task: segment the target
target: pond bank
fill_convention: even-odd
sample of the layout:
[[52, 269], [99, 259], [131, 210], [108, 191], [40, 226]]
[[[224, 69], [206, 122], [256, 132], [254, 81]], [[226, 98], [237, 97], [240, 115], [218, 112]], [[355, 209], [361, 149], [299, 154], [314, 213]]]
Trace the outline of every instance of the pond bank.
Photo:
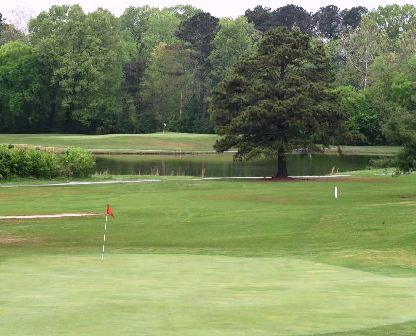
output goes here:
[[[121, 148], [90, 148], [81, 145], [80, 147], [84, 148], [95, 155], [213, 155], [220, 154], [213, 150], [191, 150], [177, 148], [176, 150], [166, 149], [143, 149]], [[401, 147], [399, 146], [341, 146], [341, 155], [363, 155], [386, 156], [396, 155], [400, 151]], [[14, 143], [13, 146], [19, 148], [37, 149], [57, 153], [64, 153], [68, 148], [74, 146], [48, 146], [29, 144], [24, 144]], [[321, 154], [336, 155], [340, 154], [337, 146], [330, 146], [329, 148], [325, 148], [322, 152], [315, 152]], [[306, 154], [301, 150], [293, 150], [291, 154]], [[231, 153], [233, 154], [237, 152], [236, 150], [231, 150], [223, 153]]]

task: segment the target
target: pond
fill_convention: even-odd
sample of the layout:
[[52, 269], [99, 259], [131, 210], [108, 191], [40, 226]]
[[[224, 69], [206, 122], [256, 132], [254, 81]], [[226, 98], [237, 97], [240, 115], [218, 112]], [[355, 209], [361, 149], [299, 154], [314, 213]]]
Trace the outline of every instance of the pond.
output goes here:
[[[110, 174], [168, 175], [201, 176], [203, 173], [205, 177], [244, 177], [255, 176], [260, 177], [274, 175], [276, 168], [276, 161], [268, 159], [261, 159], [254, 161], [233, 161], [232, 154], [227, 153], [223, 154], [197, 155], [105, 155], [97, 156], [97, 172], [106, 172]], [[295, 176], [306, 175], [325, 175], [334, 172], [341, 172], [364, 169], [369, 165], [369, 161], [375, 156], [355, 155], [349, 155], [339, 156], [335, 155], [315, 154], [311, 156], [296, 154], [288, 157], [288, 169], [289, 175]]]

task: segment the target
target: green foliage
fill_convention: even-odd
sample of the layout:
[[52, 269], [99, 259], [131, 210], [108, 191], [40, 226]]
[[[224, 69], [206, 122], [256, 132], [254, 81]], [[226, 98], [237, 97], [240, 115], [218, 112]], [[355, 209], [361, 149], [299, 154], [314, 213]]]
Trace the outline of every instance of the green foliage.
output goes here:
[[2, 24], [0, 30], [0, 46], [9, 42], [16, 41], [21, 40], [19, 41], [24, 41], [25, 37], [23, 33], [16, 28], [13, 24]]
[[395, 46], [398, 38], [402, 33], [408, 30], [416, 27], [416, 7], [410, 4], [401, 6], [396, 4], [392, 4], [394, 5], [381, 6], [377, 9], [370, 12], [368, 16], [371, 20], [375, 22], [379, 30], [384, 32], [388, 37], [391, 43], [392, 43], [391, 47]]
[[167, 122], [167, 129], [172, 130], [181, 131], [181, 129], [172, 128], [175, 120], [179, 120], [186, 112], [186, 107], [189, 103], [193, 92], [193, 88], [190, 84], [194, 74], [192, 67], [192, 61], [190, 57], [190, 52], [180, 44], [175, 44], [169, 45], [162, 43], [155, 48], [144, 76], [141, 93], [142, 110], [140, 116], [142, 122], [150, 116], [154, 119], [154, 128], [149, 128], [149, 131], [159, 131], [163, 129], [163, 124]]
[[256, 7], [251, 10], [252, 9], [248, 9], [245, 11], [245, 15], [247, 18], [248, 22], [254, 24], [254, 25], [259, 31], [264, 32], [270, 29], [275, 26], [275, 20], [270, 8], [261, 6], [262, 5], [257, 5]]
[[196, 89], [193, 94], [194, 98], [198, 97], [199, 101], [199, 113], [195, 115], [195, 119], [208, 120], [207, 105], [207, 98], [210, 94], [210, 88], [208, 84], [210, 72], [213, 69], [209, 57], [213, 49], [213, 41], [219, 29], [219, 19], [209, 14], [209, 13], [202, 12], [197, 14], [182, 22], [177, 31], [176, 36], [183, 41], [187, 43], [190, 47], [192, 58], [194, 62], [195, 72], [195, 81], [197, 84], [198, 93]]
[[364, 91], [360, 91], [351, 86], [344, 87], [340, 87], [337, 89], [340, 99], [340, 107], [345, 112], [346, 124], [350, 134], [349, 138], [346, 143], [355, 144], [370, 144], [375, 145], [383, 142], [383, 137], [381, 133], [381, 119], [368, 96], [368, 92]]
[[50, 153], [38, 150], [31, 150], [11, 148], [4, 146], [0, 146], [0, 178], [6, 178], [14, 176], [25, 177], [41, 177], [50, 178], [58, 176], [61, 174], [61, 159], [55, 154]]
[[336, 6], [332, 5], [327, 5], [329, 6], [322, 7], [314, 14], [313, 18], [315, 25], [315, 29], [318, 35], [323, 37], [327, 39], [332, 39], [338, 37], [341, 27], [342, 18], [340, 9]]
[[225, 18], [220, 20], [220, 27], [213, 40], [213, 49], [209, 57], [212, 67], [212, 71], [211, 75], [212, 79], [212, 86], [214, 87], [219, 84], [222, 80], [228, 77], [232, 73], [232, 69], [235, 63], [242, 58], [255, 52], [256, 45], [260, 38], [260, 32], [256, 30], [252, 23], [248, 23], [247, 18], [242, 16], [235, 19]]
[[273, 11], [267, 7], [257, 6], [252, 10], [246, 10], [245, 15], [250, 23], [253, 23], [258, 30], [264, 32], [277, 27], [285, 27], [291, 29], [296, 27], [306, 34], [313, 34], [313, 28], [312, 15], [302, 7], [290, 4], [278, 8]]
[[42, 67], [39, 59], [33, 51], [33, 48], [19, 41], [8, 43], [0, 47], [0, 131], [7, 132], [13, 131], [17, 132], [40, 131], [45, 130], [48, 118], [47, 110], [48, 110], [47, 104], [49, 100], [49, 95], [47, 91], [47, 79], [42, 72]]
[[[274, 10], [260, 6], [246, 12], [244, 17], [219, 19], [192, 6], [182, 5], [160, 9], [147, 6], [127, 8], [118, 19], [102, 8], [86, 14], [79, 5], [65, 5], [52, 7], [30, 21], [27, 36], [0, 17], [0, 132], [55, 132], [104, 134], [108, 133], [153, 132], [161, 129], [166, 122], [167, 129], [182, 132], [213, 132], [213, 126], [207, 108], [216, 97], [212, 93], [221, 81], [233, 77], [233, 66], [245, 57], [254, 55], [261, 34], [277, 26], [295, 30], [299, 29], [317, 40], [324, 40], [327, 51], [332, 53], [332, 59], [328, 66], [336, 70], [336, 76], [331, 85], [343, 94], [342, 106], [349, 114], [348, 125], [352, 142], [377, 143], [386, 140], [395, 143], [403, 142], [393, 138], [390, 124], [397, 124], [396, 116], [415, 112], [415, 61], [411, 59], [416, 52], [416, 8], [412, 5], [392, 5], [381, 7], [368, 13], [365, 7], [355, 7], [341, 11], [337, 6], [322, 7], [315, 13], [310, 13], [300, 6], [286, 5]], [[269, 94], [264, 86], [258, 85], [257, 90], [266, 90], [265, 97]], [[347, 85], [357, 89], [344, 89]]]
[[13, 158], [13, 152], [8, 147], [4, 146], [0, 146], [0, 178], [6, 178], [12, 175], [13, 173], [13, 168], [10, 164], [14, 161]]
[[86, 177], [90, 175], [94, 172], [95, 164], [95, 159], [90, 153], [83, 149], [77, 148], [73, 148], [66, 151], [64, 155], [61, 155], [39, 150], [14, 148], [2, 145], [0, 148], [0, 179], [3, 179], [16, 176], [21, 177], [51, 178], [61, 176], [82, 177]]
[[281, 165], [276, 176], [287, 176], [285, 154], [288, 150], [297, 148], [310, 149], [314, 148], [316, 143], [328, 144], [332, 136], [336, 136], [342, 127], [343, 115], [336, 103], [337, 96], [328, 89], [333, 79], [328, 57], [323, 46], [298, 30], [289, 30], [285, 28], [279, 28], [266, 33], [260, 43], [256, 55], [238, 62], [233, 76], [223, 82], [214, 94], [212, 112], [219, 134], [225, 136], [215, 144], [218, 151], [224, 151], [234, 147], [238, 148], [237, 157], [250, 158], [266, 153], [272, 153], [278, 156]]
[[412, 55], [400, 57], [396, 54], [389, 54], [378, 58], [371, 69], [371, 75], [373, 83], [369, 90], [370, 95], [374, 106], [378, 108], [382, 124], [383, 133], [390, 142], [398, 144], [404, 144], [412, 139], [416, 130], [415, 114], [416, 112], [416, 102], [414, 92], [416, 85], [416, 77], [415, 73], [416, 67], [416, 58]]
[[86, 15], [78, 5], [73, 6], [54, 6], [47, 12], [43, 12], [30, 22], [30, 38], [37, 52], [45, 62], [46, 67], [51, 75], [51, 83], [54, 101], [52, 115], [58, 126], [67, 130], [94, 132], [101, 128], [104, 132], [115, 131], [119, 128], [119, 118], [122, 105], [120, 90], [123, 77], [123, 65], [127, 59], [127, 54], [121, 31], [116, 18], [108, 11], [101, 9]]
[[148, 6], [144, 6], [140, 7], [130, 7], [126, 8], [122, 15], [120, 17], [120, 24], [123, 29], [128, 31], [132, 35], [138, 46], [140, 46], [142, 37], [144, 33], [148, 28], [148, 23], [150, 16], [158, 10], [156, 8], [152, 8]]
[[[338, 43], [338, 57], [343, 59], [343, 63], [341, 67], [342, 72], [339, 78], [342, 85], [346, 85], [353, 84], [356, 88], [365, 89], [369, 86], [369, 74], [370, 68], [377, 56], [381, 55], [388, 48], [388, 42], [386, 34], [378, 28], [374, 21], [365, 18], [360, 25], [355, 31], [346, 31], [342, 34]], [[346, 83], [344, 78], [352, 79], [352, 83]]]
[[366, 13], [367, 15], [368, 10], [367, 8], [360, 6], [356, 6], [358, 7], [353, 7], [349, 9], [345, 9], [341, 12], [342, 20], [342, 30], [354, 30], [360, 25], [362, 18]]
[[397, 173], [409, 173], [415, 171], [416, 171], [416, 137], [404, 144], [403, 150], [397, 155], [396, 165], [397, 169]]
[[148, 60], [154, 50], [160, 43], [173, 44], [178, 41], [175, 35], [175, 33], [179, 26], [181, 22], [181, 18], [174, 12], [168, 9], [164, 9], [162, 10], [153, 12], [150, 16], [147, 22], [147, 30], [143, 33], [141, 38], [142, 48], [141, 52], [144, 59]]
[[95, 157], [90, 153], [84, 149], [80, 148], [69, 148], [65, 153], [62, 160], [63, 164], [63, 170], [65, 176], [78, 177], [87, 177], [92, 174], [95, 170]]

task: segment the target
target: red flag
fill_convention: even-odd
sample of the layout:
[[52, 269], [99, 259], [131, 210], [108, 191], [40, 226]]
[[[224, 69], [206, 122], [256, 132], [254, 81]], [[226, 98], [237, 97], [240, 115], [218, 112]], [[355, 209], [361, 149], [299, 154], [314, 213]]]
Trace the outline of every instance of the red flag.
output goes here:
[[106, 215], [110, 215], [111, 217], [115, 218], [115, 216], [113, 212], [112, 206], [108, 204], [107, 206]]

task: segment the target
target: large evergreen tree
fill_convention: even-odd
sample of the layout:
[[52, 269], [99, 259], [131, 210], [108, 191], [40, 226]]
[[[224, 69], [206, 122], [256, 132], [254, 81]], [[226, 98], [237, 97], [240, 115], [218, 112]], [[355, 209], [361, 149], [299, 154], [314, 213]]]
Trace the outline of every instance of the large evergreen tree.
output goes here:
[[249, 159], [264, 154], [277, 156], [278, 168], [275, 177], [287, 177], [286, 154], [293, 148], [314, 149], [317, 143], [326, 145], [335, 131], [340, 129], [342, 117], [336, 105], [337, 97], [329, 89], [329, 84], [333, 78], [330, 64], [322, 43], [314, 41], [307, 35], [297, 30], [289, 30], [283, 27], [267, 32], [260, 43], [258, 51], [255, 56], [247, 58], [237, 64], [234, 75], [222, 83], [213, 95], [212, 116], [217, 125], [217, 130], [222, 137], [215, 145], [217, 151], [221, 152], [234, 147], [238, 149], [236, 157]]

